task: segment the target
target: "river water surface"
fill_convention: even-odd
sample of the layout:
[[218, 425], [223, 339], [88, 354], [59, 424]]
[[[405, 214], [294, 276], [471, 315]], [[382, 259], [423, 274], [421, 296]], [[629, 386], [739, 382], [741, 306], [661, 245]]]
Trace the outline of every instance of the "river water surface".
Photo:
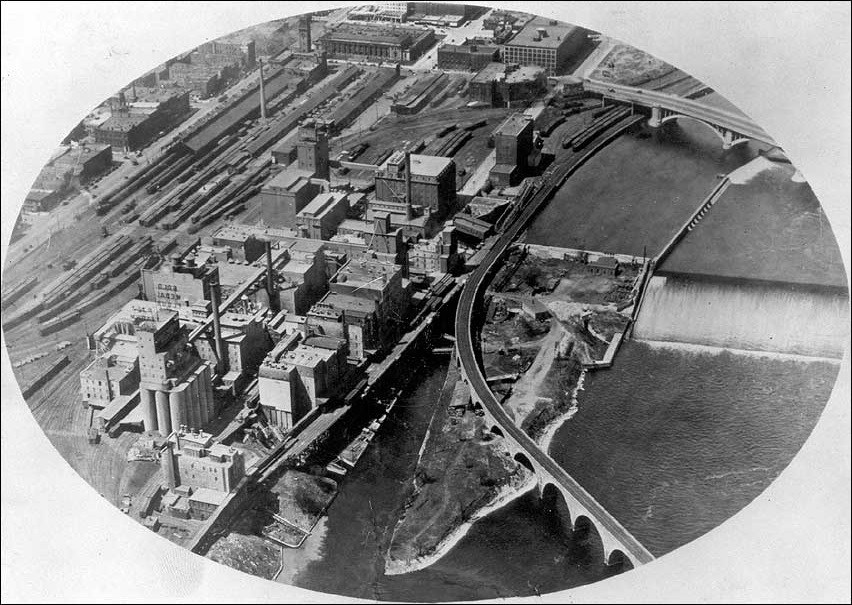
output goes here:
[[476, 522], [466, 536], [444, 557], [429, 568], [408, 574], [384, 576], [384, 558], [395, 526], [411, 488], [411, 481], [419, 450], [446, 374], [446, 364], [430, 366], [419, 383], [401, 399], [356, 468], [344, 480], [339, 494], [330, 508], [321, 537], [317, 557], [292, 579], [301, 588], [363, 598], [396, 601], [447, 601], [506, 597], [551, 592], [604, 579], [614, 573], [581, 544], [574, 544], [564, 536], [557, 519], [545, 511], [538, 497], [530, 493]]
[[[578, 398], [579, 411], [557, 431], [549, 453], [654, 553], [660, 556], [712, 529], [750, 502], [782, 471], [807, 438], [825, 404], [837, 374], [837, 364], [761, 358], [725, 353], [697, 353], [686, 348], [663, 349], [641, 342], [627, 342], [610, 370], [591, 374]], [[435, 565], [411, 574], [384, 576], [384, 556], [410, 488], [417, 456], [446, 372], [446, 366], [430, 366], [403, 397], [354, 471], [346, 478], [321, 530], [308, 541], [313, 560], [288, 579], [302, 588], [363, 598], [408, 601], [468, 600], [546, 593], [604, 579], [614, 573], [583, 547], [566, 539], [557, 521], [531, 492], [475, 523], [467, 535]], [[718, 138], [704, 127], [688, 123], [624, 136], [598, 154], [567, 183], [529, 229], [528, 242], [629, 254], [656, 253], [716, 184], [719, 174], [737, 169], [755, 156], [758, 148], [749, 144], [724, 153]]]

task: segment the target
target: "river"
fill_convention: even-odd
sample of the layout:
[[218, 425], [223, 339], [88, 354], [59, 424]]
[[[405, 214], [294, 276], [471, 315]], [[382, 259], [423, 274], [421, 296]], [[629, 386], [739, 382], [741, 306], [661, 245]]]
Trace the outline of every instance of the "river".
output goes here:
[[611, 370], [590, 373], [578, 398], [578, 412], [558, 430], [550, 448], [550, 454], [657, 557], [704, 534], [733, 515], [768, 487], [799, 450], [814, 427], [828, 399], [839, 369], [839, 363], [813, 362], [684, 348], [665, 348], [636, 340], [624, 344]]
[[545, 512], [538, 497], [531, 492], [475, 523], [467, 535], [444, 557], [431, 567], [409, 574], [384, 576], [384, 559], [393, 531], [411, 487], [411, 478], [432, 411], [446, 374], [446, 364], [436, 364], [427, 367], [420, 382], [401, 399], [356, 468], [346, 477], [322, 527], [304, 546], [315, 558], [290, 580], [301, 588], [362, 598], [395, 601], [452, 601], [543, 594], [604, 579], [615, 572], [596, 560], [592, 562], [584, 545], [571, 543], [562, 533], [557, 519]]
[[730, 172], [756, 157], [759, 147], [749, 142], [724, 151], [720, 139], [706, 126], [685, 120], [667, 123], [655, 130], [643, 125], [631, 133], [620, 137], [589, 160], [558, 191], [529, 227], [526, 240], [529, 243], [634, 255], [655, 255], [686, 221], [718, 181], [717, 175]]
[[[713, 528], [750, 502], [783, 470], [807, 438], [827, 400], [838, 369], [836, 364], [655, 348], [643, 342], [627, 342], [611, 370], [590, 375], [578, 399], [579, 411], [558, 430], [550, 446], [551, 454], [655, 554], [664, 554]], [[601, 580], [614, 573], [569, 540], [535, 495], [529, 494], [476, 522], [466, 536], [435, 565], [411, 574], [384, 576], [384, 556], [409, 490], [418, 452], [445, 374], [445, 366], [431, 366], [402, 399], [355, 470], [344, 481], [326, 519], [305, 545], [311, 562], [302, 561], [283, 579], [307, 589], [356, 597], [400, 601], [470, 600], [546, 593]], [[652, 131], [643, 128], [612, 143], [573, 176], [528, 229], [527, 242], [629, 254], [656, 253], [712, 189], [720, 173], [728, 173], [755, 157], [758, 147], [748, 144], [724, 153], [718, 138], [703, 126], [685, 122]]]

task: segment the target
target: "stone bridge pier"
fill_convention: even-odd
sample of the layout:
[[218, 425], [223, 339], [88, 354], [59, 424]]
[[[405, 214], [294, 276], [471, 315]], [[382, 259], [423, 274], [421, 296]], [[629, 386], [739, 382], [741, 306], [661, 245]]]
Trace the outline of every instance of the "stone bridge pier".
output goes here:
[[654, 105], [650, 107], [650, 116], [648, 120], [648, 125], [653, 128], [658, 128], [667, 122], [680, 119], [690, 120], [701, 124], [712, 130], [722, 141], [722, 148], [726, 150], [730, 149], [735, 146], [747, 142], [751, 139], [724, 126], [718, 125], [696, 117], [679, 113], [665, 108], [659, 105]]
[[545, 469], [529, 456], [511, 437], [507, 438], [503, 430], [483, 408], [490, 432], [502, 438], [513, 459], [533, 473], [536, 479], [535, 493], [541, 500], [545, 509], [557, 519], [566, 537], [573, 542], [582, 544], [589, 549], [592, 557], [596, 557], [608, 566], [619, 566], [625, 569], [630, 569], [642, 563], [633, 560], [618, 538], [614, 536], [598, 522], [595, 516], [556, 479]]

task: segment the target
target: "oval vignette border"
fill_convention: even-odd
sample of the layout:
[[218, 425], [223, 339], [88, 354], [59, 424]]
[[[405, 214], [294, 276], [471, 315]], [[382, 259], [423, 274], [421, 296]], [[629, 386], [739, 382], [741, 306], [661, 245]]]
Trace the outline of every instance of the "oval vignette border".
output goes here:
[[[22, 401], [3, 346], [3, 598], [78, 600], [85, 597], [133, 600], [147, 582], [151, 600], [190, 596], [207, 600], [276, 598], [344, 601], [348, 599], [283, 586], [279, 588], [208, 561], [181, 561], [191, 554], [139, 531], [134, 533], [117, 510], [105, 502], [66, 465], [41, 432]], [[740, 514], [695, 542], [663, 558], [654, 566], [583, 588], [555, 594], [575, 600], [634, 599], [787, 600], [794, 596], [822, 599], [848, 599], [848, 561], [838, 557], [849, 545], [849, 409], [837, 410], [848, 397], [849, 356], [846, 352], [838, 384], [812, 437], [779, 479]], [[699, 24], [710, 3], [694, 3], [688, 10], [650, 3], [637, 9], [610, 3], [594, 10], [581, 4], [539, 5], [532, 3], [482, 2], [490, 6], [508, 6], [573, 22], [625, 40], [707, 81], [787, 145], [794, 162], [810, 180], [830, 218], [849, 273], [849, 226], [847, 209], [849, 157], [848, 76], [849, 72], [848, 5], [845, 14], [839, 3], [822, 3], [817, 11], [801, 2], [776, 5], [776, 11], [805, 10], [811, 20], [755, 25], [756, 34], [774, 33], [771, 37], [732, 42], [724, 30], [726, 23], [751, 23], [767, 15], [744, 4], [711, 9], [728, 15], [717, 23], [721, 49], [716, 60], [733, 61], [752, 51], [757, 65], [769, 65], [794, 51], [829, 60], [832, 56], [823, 32], [839, 12], [848, 36], [835, 45], [835, 62], [793, 64], [789, 80], [769, 89], [747, 92], [736, 68], [722, 80], [700, 69], [702, 50], [672, 47], [673, 40], [689, 40], [688, 35], [660, 40], [661, 32], [688, 31]], [[22, 110], [31, 91], [12, 88], [23, 70], [31, 70], [29, 82], [67, 70], [74, 75], [81, 69], [73, 48], [84, 44], [109, 53], [117, 35], [135, 28], [116, 6], [98, 8], [104, 19], [98, 23], [72, 23], [77, 40], [29, 29], [35, 21], [24, 22], [22, 30], [30, 35], [29, 63], [4, 70], [3, 189], [3, 250], [26, 189], [54, 145], [75, 120], [101, 101], [90, 93], [34, 102], [32, 109], [61, 109], [47, 118]], [[223, 17], [201, 16], [188, 33], [181, 22], [188, 9], [171, 2], [148, 6], [128, 5], [130, 14], [173, 15], [172, 23], [156, 22], [155, 29], [167, 33], [177, 52], [236, 29], [228, 17], [247, 20], [241, 26], [312, 10], [354, 3], [253, 3], [244, 7], [219, 9]], [[813, 91], [801, 64], [839, 78], [835, 93], [840, 100], [832, 113], [810, 115], [799, 106], [788, 116], [785, 103], [773, 104], [771, 93], [782, 94], [785, 86], [806, 86], [792, 97], [805, 102]], [[169, 55], [160, 51], [143, 56], [145, 48], [137, 48], [126, 58], [118, 56], [116, 62], [129, 67], [102, 98]], [[155, 561], [200, 572], [202, 577], [181, 586], [153, 576]], [[840, 507], [839, 512], [824, 511], [832, 521], [845, 523], [840, 533], [820, 522], [808, 525], [813, 515], [797, 508], [798, 496], [806, 506]], [[19, 527], [39, 518], [52, 519], [41, 527], [54, 532], [55, 542], [46, 549]], [[803, 121], [821, 136], [828, 128], [843, 131], [847, 139], [803, 140], [801, 124], [772, 124], [786, 119]], [[805, 462], [825, 465], [804, 484], [812, 489], [823, 486], [824, 493], [800, 493], [791, 478], [809, 475]], [[26, 123], [7, 124], [9, 116], [39, 123], [34, 132], [32, 149], [13, 153], [27, 131]], [[759, 531], [771, 530], [776, 513], [785, 521], [799, 519], [784, 535], [761, 536]], [[807, 540], [798, 555], [823, 555], [811, 562], [773, 548], [793, 546]], [[72, 500], [88, 510], [56, 511], [55, 504]], [[757, 556], [771, 557], [772, 573], [766, 573], [766, 563], [747, 569]], [[60, 51], [51, 69], [37, 63], [53, 52]], [[22, 465], [31, 465], [35, 455], [39, 477], [23, 471]], [[52, 481], [59, 481], [60, 494], [44, 492]], [[52, 16], [43, 16], [42, 26], [58, 25]], [[51, 574], [34, 573], [36, 564], [49, 567]], [[131, 570], [136, 582], [117, 582]], [[735, 533], [750, 523], [754, 527], [744, 536]], [[4, 26], [4, 60], [9, 42]], [[649, 31], [645, 26], [656, 21], [660, 28]], [[806, 585], [790, 579], [804, 574]], [[90, 518], [89, 524], [62, 527]], [[791, 40], [790, 24], [800, 30]], [[128, 552], [139, 557], [128, 566]], [[548, 595], [544, 600], [557, 602], [557, 595]], [[70, 6], [86, 8], [90, 3], [75, 3]], [[205, 13], [206, 4], [192, 8]], [[85, 539], [73, 544], [74, 534]]]

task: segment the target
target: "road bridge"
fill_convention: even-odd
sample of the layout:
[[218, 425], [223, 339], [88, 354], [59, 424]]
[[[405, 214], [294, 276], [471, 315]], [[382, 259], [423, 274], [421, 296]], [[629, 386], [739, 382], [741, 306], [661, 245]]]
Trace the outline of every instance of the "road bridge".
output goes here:
[[723, 148], [727, 149], [750, 140], [754, 140], [778, 147], [774, 139], [748, 117], [742, 114], [707, 105], [696, 100], [681, 97], [667, 93], [585, 78], [583, 82], [585, 91], [599, 94], [605, 99], [629, 103], [633, 106], [638, 105], [650, 109], [649, 126], [657, 127], [668, 121], [680, 119], [689, 119], [704, 124], [714, 131], [722, 140]]
[[563, 524], [568, 531], [586, 531], [599, 535], [605, 563], [610, 564], [621, 562], [634, 566], [645, 564], [655, 559], [652, 554], [557, 463], [538, 447], [535, 441], [513, 422], [489, 388], [480, 361], [478, 332], [474, 317], [482, 308], [481, 300], [485, 288], [500, 265], [505, 252], [542, 206], [548, 201], [559, 186], [592, 155], [627, 129], [644, 118], [637, 116], [629, 116], [612, 126], [595, 139], [582, 152], [572, 152], [560, 159], [547, 172], [514, 220], [510, 222], [478, 267], [470, 274], [460, 296], [455, 322], [457, 357], [461, 377], [470, 388], [472, 402], [481, 407], [492, 432], [503, 437], [509, 450], [516, 460], [534, 472], [538, 480], [539, 493], [546, 502], [559, 510]]

